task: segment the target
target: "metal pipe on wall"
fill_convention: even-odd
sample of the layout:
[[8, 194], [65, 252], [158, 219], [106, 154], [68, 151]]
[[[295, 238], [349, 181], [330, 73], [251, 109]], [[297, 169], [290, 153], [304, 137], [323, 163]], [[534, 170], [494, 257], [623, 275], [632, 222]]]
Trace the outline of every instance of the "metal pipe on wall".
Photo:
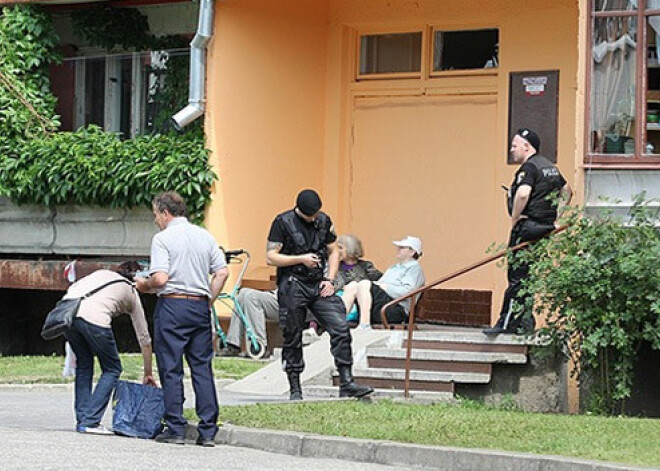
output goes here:
[[197, 32], [190, 44], [191, 48], [190, 57], [190, 69], [189, 98], [188, 105], [178, 112], [171, 118], [175, 129], [180, 130], [204, 114], [205, 106], [206, 57], [206, 48], [213, 32], [214, 0], [200, 0], [199, 18]]

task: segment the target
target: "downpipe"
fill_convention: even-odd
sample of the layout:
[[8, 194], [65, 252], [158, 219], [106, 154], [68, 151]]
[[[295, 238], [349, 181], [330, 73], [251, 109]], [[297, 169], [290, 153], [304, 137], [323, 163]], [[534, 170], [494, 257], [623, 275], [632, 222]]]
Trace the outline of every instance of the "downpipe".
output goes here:
[[185, 127], [204, 114], [205, 108], [206, 57], [206, 48], [212, 36], [213, 30], [214, 4], [214, 0], [200, 0], [200, 4], [198, 26], [196, 34], [190, 44], [191, 49], [190, 54], [189, 97], [188, 105], [175, 114], [172, 118], [172, 124], [177, 131], [181, 131]]

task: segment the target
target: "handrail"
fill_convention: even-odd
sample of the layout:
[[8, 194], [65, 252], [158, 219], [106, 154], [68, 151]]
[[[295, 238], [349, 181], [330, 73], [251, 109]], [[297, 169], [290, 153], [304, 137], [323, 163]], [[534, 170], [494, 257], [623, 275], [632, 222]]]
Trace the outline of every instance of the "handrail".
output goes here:
[[404, 388], [404, 398], [409, 399], [410, 373], [412, 346], [412, 339], [415, 328], [415, 299], [416, 295], [471, 271], [498, 259], [511, 252], [516, 252], [541, 239], [560, 232], [566, 229], [568, 225], [562, 225], [539, 239], [528, 241], [503, 249], [492, 255], [480, 260], [428, 284], [416, 289], [385, 304], [381, 309], [380, 313], [383, 326], [387, 329], [391, 328], [384, 311], [389, 307], [395, 305], [406, 299], [411, 298], [410, 310], [408, 322], [408, 336], [406, 352]]

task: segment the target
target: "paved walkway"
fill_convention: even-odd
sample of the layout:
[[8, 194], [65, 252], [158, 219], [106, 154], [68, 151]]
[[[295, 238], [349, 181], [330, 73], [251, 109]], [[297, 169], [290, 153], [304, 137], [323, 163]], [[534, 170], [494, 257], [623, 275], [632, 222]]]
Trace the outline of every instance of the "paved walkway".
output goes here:
[[[73, 429], [74, 421], [72, 407], [73, 393], [69, 387], [49, 387], [21, 388], [0, 386], [0, 470], [46, 469], [51, 470], [90, 469], [109, 470], [192, 470], [199, 471], [223, 469], [252, 471], [257, 470], [289, 471], [293, 469], [313, 469], [317, 471], [396, 471], [410, 468], [342, 461], [337, 459], [295, 457], [285, 454], [257, 450], [244, 447], [222, 446], [210, 448], [158, 444], [150, 440], [140, 440], [121, 437], [93, 436], [75, 433]], [[232, 398], [224, 394], [223, 403], [245, 403], [250, 398]], [[109, 424], [109, 414], [105, 414], [105, 423]]]
[[[299, 433], [229, 427], [222, 427], [216, 441], [222, 445], [212, 449], [190, 446], [163, 445], [151, 441], [117, 437], [89, 436], [73, 432], [72, 389], [69, 385], [23, 387], [0, 386], [0, 466], [1, 470], [36, 469], [68, 470], [75, 466], [85, 469], [164, 469], [201, 470], [222, 468], [236, 470], [281, 470], [300, 469], [356, 471], [378, 471], [412, 469], [459, 471], [528, 470], [537, 471], [612, 471], [649, 469], [557, 457], [483, 450], [409, 445], [383, 441], [360, 440]], [[221, 404], [228, 405], [286, 401], [286, 396], [260, 396], [240, 394], [222, 390], [219, 395]], [[110, 425], [109, 412], [103, 422]]]

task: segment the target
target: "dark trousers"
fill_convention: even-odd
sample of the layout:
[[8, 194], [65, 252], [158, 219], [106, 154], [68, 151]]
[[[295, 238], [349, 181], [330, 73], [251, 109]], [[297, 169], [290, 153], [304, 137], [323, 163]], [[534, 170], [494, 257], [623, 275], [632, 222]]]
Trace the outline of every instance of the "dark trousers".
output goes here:
[[352, 365], [351, 335], [346, 319], [345, 307], [340, 297], [336, 296], [321, 297], [319, 283], [304, 283], [291, 276], [286, 276], [279, 282], [278, 291], [279, 313], [279, 323], [283, 332], [284, 342], [282, 353], [283, 367], [286, 372], [303, 372], [304, 366], [302, 347], [302, 332], [305, 328], [308, 309], [312, 312], [318, 321], [328, 332], [331, 338], [331, 351], [337, 367]]
[[[86, 427], [94, 427], [99, 425], [107, 407], [114, 389], [122, 371], [122, 367], [112, 328], [105, 328], [87, 322], [77, 316], [65, 336], [76, 356], [75, 398], [75, 409], [77, 426]], [[102, 372], [96, 386], [92, 392], [95, 356], [98, 357]]]
[[[393, 300], [381, 287], [372, 282], [371, 286], [372, 306], [370, 318], [371, 324], [382, 324], [381, 312], [380, 312], [383, 306]], [[387, 308], [385, 312], [388, 323], [395, 324], [402, 324], [406, 319], [405, 309], [400, 304], [396, 304]]]
[[[521, 251], [509, 254], [507, 276], [508, 286], [505, 292], [499, 319], [496, 325], [512, 331], [522, 326], [534, 326], [534, 321], [530, 309], [533, 301], [531, 293], [520, 294], [524, 280], [529, 276], [531, 266], [530, 262], [521, 260]], [[512, 247], [521, 243], [538, 239], [546, 235], [554, 229], [553, 224], [548, 222], [539, 222], [528, 219], [521, 219], [511, 230], [508, 246]]]
[[217, 433], [218, 404], [212, 368], [213, 355], [211, 322], [209, 306], [207, 300], [194, 300], [170, 298], [159, 298], [154, 315], [154, 345], [160, 379], [163, 388], [165, 407], [165, 422], [172, 434], [184, 437], [186, 421], [183, 416], [184, 393], [183, 388], [183, 356], [191, 369], [192, 382], [196, 401], [196, 412], [199, 419], [198, 432], [203, 439], [213, 439]]

